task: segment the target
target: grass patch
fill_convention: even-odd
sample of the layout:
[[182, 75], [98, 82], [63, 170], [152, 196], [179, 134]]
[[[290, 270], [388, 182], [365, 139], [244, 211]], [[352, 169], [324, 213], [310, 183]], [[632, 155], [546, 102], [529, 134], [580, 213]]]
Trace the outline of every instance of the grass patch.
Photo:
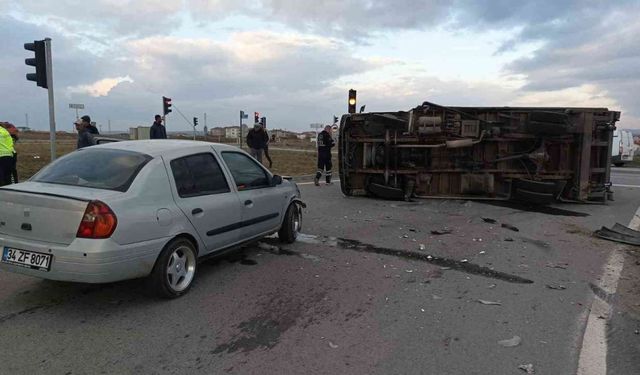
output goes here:
[[[314, 150], [304, 151], [296, 151], [270, 150], [270, 154], [273, 161], [273, 166], [270, 170], [275, 174], [290, 176], [295, 176], [310, 175], [314, 174], [317, 168], [317, 155]], [[49, 143], [44, 140], [22, 140], [15, 145], [18, 156], [18, 170], [19, 180], [23, 181], [29, 178], [50, 162], [50, 152]], [[71, 139], [57, 141], [57, 153], [58, 157], [62, 156], [76, 149], [76, 142]], [[337, 155], [333, 156], [334, 171], [337, 171]], [[268, 166], [267, 160], [263, 156], [263, 163]], [[284, 147], [279, 145], [273, 147]]]

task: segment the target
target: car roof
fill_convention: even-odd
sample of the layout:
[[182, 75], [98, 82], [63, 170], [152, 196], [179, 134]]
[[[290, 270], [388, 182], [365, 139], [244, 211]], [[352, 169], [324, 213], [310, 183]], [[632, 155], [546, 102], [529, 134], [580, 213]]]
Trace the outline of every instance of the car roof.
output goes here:
[[130, 151], [142, 153], [154, 157], [173, 151], [184, 150], [190, 148], [198, 148], [204, 146], [214, 147], [215, 151], [239, 151], [237, 147], [224, 144], [199, 141], [179, 140], [135, 140], [131, 141], [112, 142], [91, 147], [91, 149], [113, 149]]

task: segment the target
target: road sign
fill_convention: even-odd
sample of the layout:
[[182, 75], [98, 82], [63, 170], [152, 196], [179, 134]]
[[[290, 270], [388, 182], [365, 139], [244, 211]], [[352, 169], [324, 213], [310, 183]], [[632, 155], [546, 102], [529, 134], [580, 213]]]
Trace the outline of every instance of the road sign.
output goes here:
[[71, 104], [70, 102], [69, 107], [71, 109], [85, 109], [84, 104]]
[[315, 129], [325, 128], [324, 127], [325, 125], [321, 123], [312, 123], [314, 124], [310, 124], [310, 128]]

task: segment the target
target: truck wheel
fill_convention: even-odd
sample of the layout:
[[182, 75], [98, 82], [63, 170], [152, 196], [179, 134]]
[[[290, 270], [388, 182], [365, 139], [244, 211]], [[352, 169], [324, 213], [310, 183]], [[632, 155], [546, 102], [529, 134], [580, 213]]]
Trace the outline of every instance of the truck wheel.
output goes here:
[[157, 260], [149, 279], [151, 287], [156, 295], [165, 298], [176, 298], [188, 292], [191, 286], [197, 270], [197, 259], [195, 247], [189, 240], [182, 238], [177, 238], [168, 243], [163, 250]]
[[285, 215], [282, 226], [278, 232], [278, 236], [281, 242], [288, 243], [293, 243], [296, 239], [301, 227], [301, 218], [300, 211], [298, 207], [294, 202], [288, 208]]

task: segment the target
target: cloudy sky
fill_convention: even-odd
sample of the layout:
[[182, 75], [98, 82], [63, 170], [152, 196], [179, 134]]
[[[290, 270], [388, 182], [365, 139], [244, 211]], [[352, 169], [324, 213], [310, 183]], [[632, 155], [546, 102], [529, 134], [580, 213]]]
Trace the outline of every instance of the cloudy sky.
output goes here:
[[[305, 131], [311, 123], [326, 123], [345, 112], [348, 88], [358, 89], [358, 106], [365, 104], [367, 111], [407, 110], [426, 100], [446, 105], [598, 106], [622, 111], [621, 127], [640, 129], [640, 1], [556, 0], [552, 1], [472, 0], [173, 0], [56, 0], [0, 1], [0, 120], [23, 125], [27, 113], [31, 128], [48, 129], [47, 92], [24, 78], [33, 69], [23, 63], [32, 53], [23, 49], [23, 43], [46, 37], [52, 38], [57, 129], [71, 131], [76, 112], [68, 108], [68, 103], [85, 103], [87, 113], [106, 130], [109, 119], [113, 130], [150, 124], [155, 113], [162, 112], [162, 95], [173, 98], [173, 103], [187, 118], [207, 116], [208, 127], [238, 124], [239, 111], [260, 112], [268, 118], [268, 127]], [[189, 130], [187, 122], [175, 110], [168, 117], [168, 130]]]

